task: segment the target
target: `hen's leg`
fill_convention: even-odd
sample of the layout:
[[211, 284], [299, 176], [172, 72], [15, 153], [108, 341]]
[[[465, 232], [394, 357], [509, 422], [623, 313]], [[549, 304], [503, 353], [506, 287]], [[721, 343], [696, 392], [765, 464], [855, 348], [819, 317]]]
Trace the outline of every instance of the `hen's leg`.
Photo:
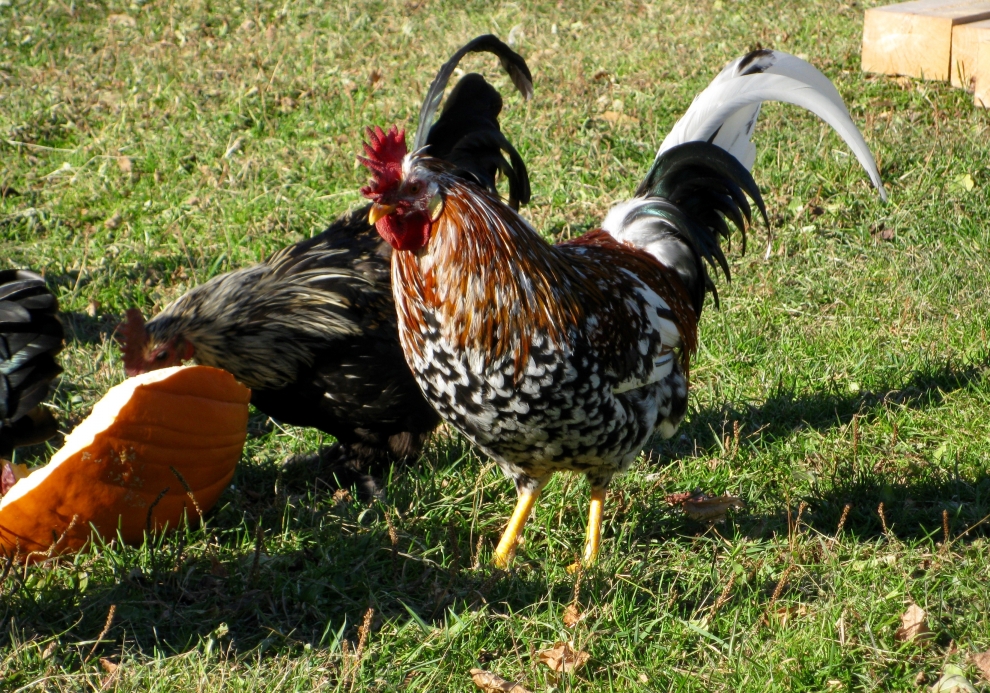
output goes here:
[[524, 481], [517, 478], [516, 482], [518, 497], [515, 508], [495, 552], [492, 565], [500, 569], [506, 569], [512, 562], [522, 530], [543, 487], [548, 479], [540, 480], [529, 479]]
[[595, 563], [599, 553], [601, 538], [602, 513], [606, 492], [606, 485], [593, 485], [591, 492], [589, 516], [583, 560], [568, 567], [569, 572], [575, 572], [583, 566], [587, 567]]

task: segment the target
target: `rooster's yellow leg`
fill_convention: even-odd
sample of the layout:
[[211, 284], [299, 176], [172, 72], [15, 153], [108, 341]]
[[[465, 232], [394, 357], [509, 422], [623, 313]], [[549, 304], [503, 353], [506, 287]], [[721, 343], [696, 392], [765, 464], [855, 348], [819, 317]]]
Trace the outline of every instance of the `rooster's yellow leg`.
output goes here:
[[533, 491], [523, 488], [519, 493], [516, 506], [499, 543], [495, 551], [493, 562], [494, 566], [500, 569], [507, 569], [514, 557], [518, 539], [539, 495], [539, 490]]
[[605, 487], [594, 487], [591, 491], [588, 526], [587, 530], [584, 555], [581, 564], [575, 563], [568, 567], [568, 572], [574, 573], [583, 566], [587, 567], [592, 565], [596, 562], [599, 552], [601, 540], [601, 530], [603, 506], [606, 493]]

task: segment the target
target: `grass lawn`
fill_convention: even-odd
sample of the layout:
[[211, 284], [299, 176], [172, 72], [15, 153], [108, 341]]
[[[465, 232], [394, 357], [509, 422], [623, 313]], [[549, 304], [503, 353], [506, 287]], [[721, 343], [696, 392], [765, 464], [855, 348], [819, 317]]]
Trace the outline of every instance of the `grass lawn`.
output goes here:
[[[523, 103], [489, 57], [468, 57], [463, 66], [486, 72], [506, 94], [503, 127], [530, 166], [535, 200], [523, 213], [551, 239], [579, 235], [634, 190], [665, 133], [725, 62], [761, 44], [807, 57], [835, 82], [875, 154], [892, 199], [883, 205], [843, 143], [813, 116], [779, 104], [763, 108], [754, 175], [765, 195], [776, 235], [770, 259], [762, 258], [766, 229], [754, 227], [747, 254], [731, 249], [733, 284], [720, 283], [721, 309], [704, 313], [690, 412], [679, 437], [651, 448], [609, 494], [601, 564], [577, 580], [564, 570], [582, 546], [587, 489], [582, 479], [558, 476], [543, 495], [512, 573], [496, 574], [487, 563], [515, 498], [510, 482], [451, 431], [442, 429], [416, 467], [395, 470], [384, 502], [366, 505], [279, 470], [282, 459], [329, 441], [255, 415], [242, 464], [207, 523], [130, 548], [109, 542], [72, 557], [0, 572], [0, 690], [474, 691], [468, 670], [480, 666], [535, 691], [798, 691], [923, 690], [951, 663], [988, 690], [970, 655], [990, 649], [990, 385], [990, 202], [990, 114], [946, 84], [865, 75], [858, 69], [863, 3], [781, 0], [617, 2], [353, 2], [0, 0], [0, 266], [40, 269], [60, 295], [69, 339], [54, 404], [68, 431], [124, 373], [112, 329], [131, 304], [150, 312], [216, 274], [255, 262], [356, 206], [367, 172], [355, 163], [364, 125], [399, 123], [411, 127], [435, 69], [465, 40], [484, 32], [515, 36], [535, 75], [535, 98]], [[714, 528], [688, 519], [664, 497], [697, 488], [740, 496], [746, 505]], [[537, 656], [561, 640], [591, 654], [584, 668], [558, 677]], [[894, 635], [911, 603], [926, 609], [931, 638], [904, 642]], [[20, 462], [45, 463], [53, 447], [21, 450]], [[566, 626], [565, 609], [576, 600], [582, 620]]]

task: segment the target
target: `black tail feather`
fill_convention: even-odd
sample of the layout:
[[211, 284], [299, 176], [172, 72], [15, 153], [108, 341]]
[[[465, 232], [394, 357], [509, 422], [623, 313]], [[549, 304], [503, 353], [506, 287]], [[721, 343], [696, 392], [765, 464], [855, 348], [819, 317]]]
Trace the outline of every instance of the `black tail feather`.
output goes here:
[[490, 52], [497, 56], [515, 86], [527, 99], [531, 97], [533, 88], [532, 76], [524, 59], [494, 35], [489, 34], [477, 37], [462, 47], [441, 67], [428, 90], [421, 109], [416, 135], [412, 148], [414, 152], [426, 145], [430, 126], [451, 76], [462, 58], [470, 52]]
[[54, 429], [48, 423], [51, 416], [37, 406], [48, 394], [50, 383], [62, 370], [54, 358], [62, 348], [64, 337], [63, 328], [57, 317], [58, 303], [41, 276], [26, 270], [0, 270], [0, 448], [8, 449], [34, 441], [41, 434]]
[[656, 222], [654, 240], [664, 238], [675, 244], [680, 244], [681, 250], [668, 246], [673, 263], [687, 283], [699, 317], [706, 293], [711, 292], [718, 306], [718, 293], [707, 268], [721, 269], [727, 280], [731, 279], [729, 266], [721, 246], [721, 239], [730, 239], [732, 229], [728, 222], [741, 232], [744, 252], [746, 243], [746, 229], [752, 218], [751, 198], [769, 229], [770, 225], [760, 191], [748, 170], [733, 156], [719, 147], [707, 142], [695, 141], [673, 147], [660, 155], [636, 193], [637, 197], [648, 198], [650, 203], [637, 207], [623, 222], [623, 226]]
[[448, 161], [455, 166], [457, 174], [474, 181], [493, 192], [497, 192], [496, 177], [499, 172], [507, 179], [509, 186], [509, 205], [515, 209], [529, 202], [531, 194], [527, 169], [519, 153], [501, 132], [498, 118], [503, 105], [502, 96], [480, 74], [472, 73], [462, 77], [449, 95], [439, 119], [426, 131], [454, 68], [465, 53], [476, 51], [490, 51], [498, 55], [519, 90], [528, 98], [532, 93], [532, 79], [525, 61], [494, 36], [482, 36], [469, 43], [454, 55], [440, 70], [426, 97], [413, 151], [428, 145], [428, 155]]

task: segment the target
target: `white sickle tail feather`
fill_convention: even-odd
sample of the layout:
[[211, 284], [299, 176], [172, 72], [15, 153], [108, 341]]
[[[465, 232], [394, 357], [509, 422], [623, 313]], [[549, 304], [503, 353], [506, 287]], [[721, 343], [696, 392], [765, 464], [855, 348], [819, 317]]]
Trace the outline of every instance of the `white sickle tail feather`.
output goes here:
[[657, 159], [670, 148], [691, 141], [709, 141], [729, 152], [751, 171], [757, 151], [750, 139], [758, 117], [761, 103], [765, 101], [779, 101], [794, 104], [813, 112], [834, 128], [854, 153], [885, 202], [887, 198], [873, 155], [850, 116], [840, 95], [828, 78], [808, 62], [787, 53], [764, 49], [755, 51], [732, 62], [694, 100], [688, 110], [674, 126], [659, 148]]

